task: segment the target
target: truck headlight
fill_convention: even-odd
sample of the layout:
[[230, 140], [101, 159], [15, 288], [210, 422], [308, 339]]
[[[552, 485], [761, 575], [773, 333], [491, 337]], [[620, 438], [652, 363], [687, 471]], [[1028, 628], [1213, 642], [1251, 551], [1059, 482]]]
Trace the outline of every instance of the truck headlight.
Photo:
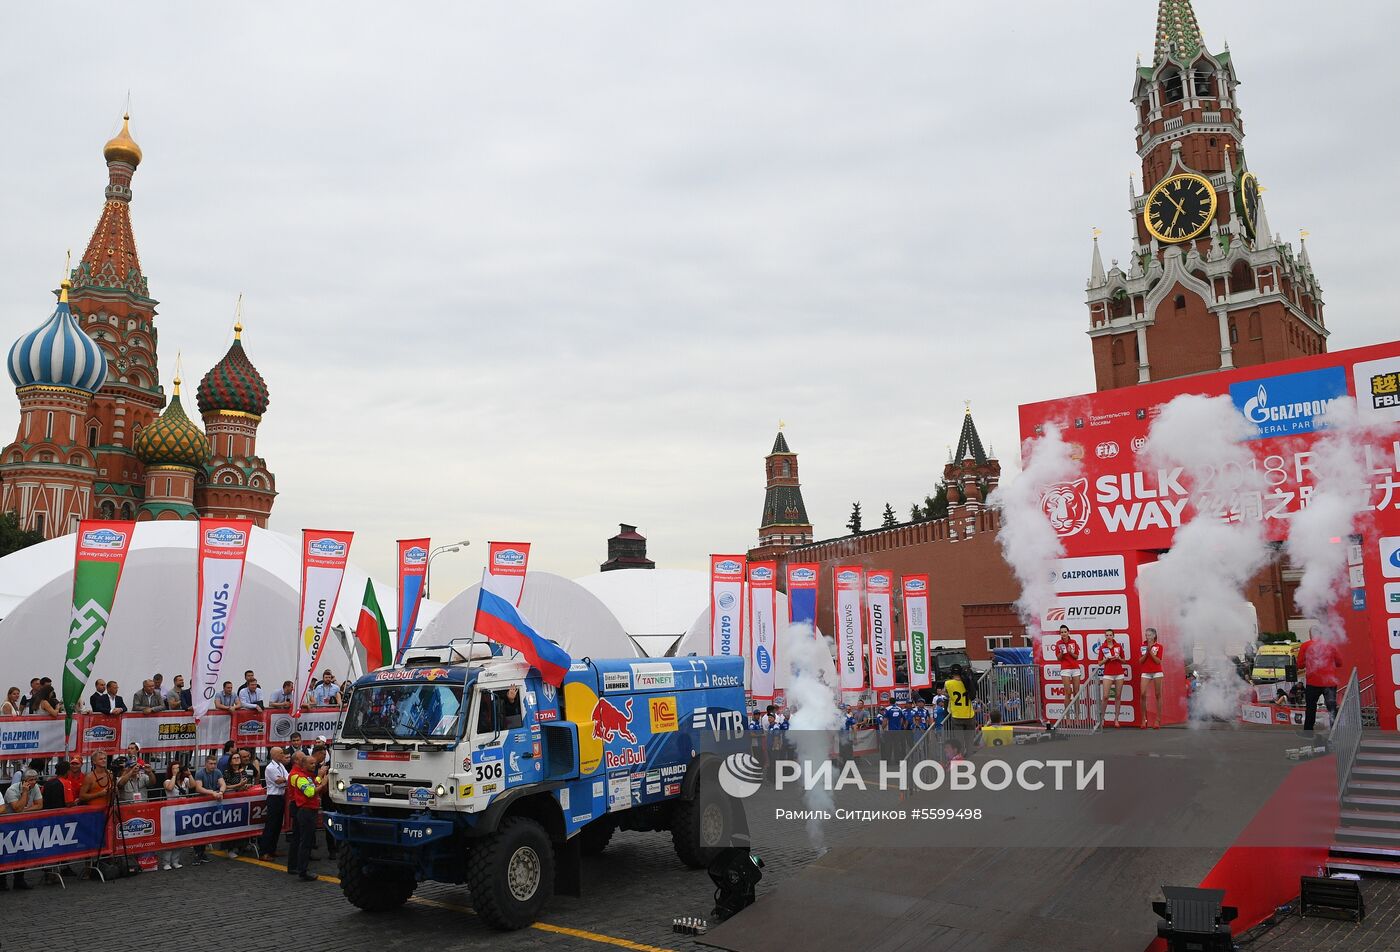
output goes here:
[[435, 787], [435, 793], [437, 797], [441, 797], [445, 796], [446, 792], [446, 788], [440, 783]]
[[343, 780], [338, 780], [336, 783], [336, 788], [338, 792], [344, 792], [346, 785]]

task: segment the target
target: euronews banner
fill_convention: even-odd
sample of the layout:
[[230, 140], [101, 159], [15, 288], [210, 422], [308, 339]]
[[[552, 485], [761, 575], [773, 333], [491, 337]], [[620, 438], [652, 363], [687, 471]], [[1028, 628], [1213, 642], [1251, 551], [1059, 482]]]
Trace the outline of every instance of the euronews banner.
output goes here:
[[134, 522], [85, 521], [80, 521], [76, 535], [72, 610], [63, 675], [63, 704], [66, 712], [65, 731], [70, 731], [73, 714], [78, 708], [88, 684], [106, 631], [116, 592], [135, 526]]
[[252, 525], [250, 520], [228, 519], [201, 519], [199, 523], [199, 552], [197, 629], [191, 682], [195, 719], [206, 715], [221, 687], [222, 666], [241, 588]]
[[749, 567], [750, 612], [753, 652], [750, 683], [751, 697], [760, 700], [773, 700], [776, 688], [777, 642], [775, 629], [776, 619], [776, 562], [767, 561], [751, 563]]
[[293, 702], [294, 711], [299, 711], [323, 652], [344, 576], [353, 536], [353, 532], [314, 530], [303, 530], [301, 603], [297, 645], [298, 663], [296, 684], [297, 692]]
[[929, 626], [929, 578], [926, 574], [902, 577], [902, 586], [905, 628], [907, 645], [909, 681], [911, 689], [932, 687], [932, 675], [928, 648]]

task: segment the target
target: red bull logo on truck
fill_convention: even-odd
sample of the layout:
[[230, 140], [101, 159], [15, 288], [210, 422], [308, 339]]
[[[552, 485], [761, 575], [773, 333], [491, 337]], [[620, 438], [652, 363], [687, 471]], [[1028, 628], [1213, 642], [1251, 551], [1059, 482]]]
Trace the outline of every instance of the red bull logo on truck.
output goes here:
[[638, 742], [637, 738], [630, 728], [633, 712], [633, 698], [628, 698], [621, 710], [605, 698], [600, 698], [594, 707], [591, 716], [593, 723], [593, 737], [605, 743], [611, 742], [615, 736], [620, 736], [628, 742], [634, 744]]

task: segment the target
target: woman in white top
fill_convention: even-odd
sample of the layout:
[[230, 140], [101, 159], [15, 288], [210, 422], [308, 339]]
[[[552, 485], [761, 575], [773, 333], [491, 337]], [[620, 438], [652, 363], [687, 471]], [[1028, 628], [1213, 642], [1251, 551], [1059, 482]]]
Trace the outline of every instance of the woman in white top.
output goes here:
[[12, 687], [7, 692], [6, 699], [0, 706], [0, 716], [18, 716], [22, 714], [21, 703], [21, 691], [19, 687]]
[[[178, 762], [172, 763], [168, 777], [163, 783], [167, 799], [176, 799], [194, 795], [195, 780], [192, 773], [187, 766]], [[182, 849], [178, 848], [161, 852], [162, 870], [181, 869], [183, 865], [179, 860]]]

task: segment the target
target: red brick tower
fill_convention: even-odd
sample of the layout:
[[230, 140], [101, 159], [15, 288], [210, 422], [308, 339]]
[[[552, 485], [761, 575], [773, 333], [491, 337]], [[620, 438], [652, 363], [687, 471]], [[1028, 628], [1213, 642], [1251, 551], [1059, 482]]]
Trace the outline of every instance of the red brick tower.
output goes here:
[[1095, 236], [1087, 293], [1097, 389], [1102, 390], [1228, 368], [1254, 365], [1326, 351], [1327, 332], [1320, 289], [1303, 242], [1297, 252], [1269, 230], [1258, 181], [1244, 153], [1244, 126], [1236, 93], [1239, 82], [1228, 46], [1218, 54], [1208, 52], [1189, 0], [1160, 0], [1152, 65], [1138, 65], [1132, 99], [1137, 114], [1136, 141], [1142, 163], [1143, 195], [1129, 185], [1134, 237], [1125, 273], [1116, 260], [1105, 270]]
[[797, 455], [790, 450], [780, 424], [780, 428], [770, 453], [766, 459], [766, 497], [760, 525], [758, 546], [747, 553], [750, 560], [782, 559], [783, 554], [792, 547], [811, 543], [813, 539], [813, 528], [808, 519], [800, 488]]
[[235, 338], [227, 353], [202, 379], [195, 394], [214, 457], [199, 478], [193, 501], [200, 514], [207, 517], [246, 518], [265, 529], [276, 494], [275, 478], [256, 451], [257, 430], [269, 402], [268, 387], [244, 350], [241, 338], [243, 325], [235, 322]]
[[976, 533], [979, 522], [977, 515], [986, 505], [986, 499], [999, 484], [1000, 462], [984, 448], [971, 414], [970, 405], [965, 408], [965, 415], [956, 450], [951, 454], [943, 473], [949, 501], [949, 534], [951, 539], [965, 538]]

